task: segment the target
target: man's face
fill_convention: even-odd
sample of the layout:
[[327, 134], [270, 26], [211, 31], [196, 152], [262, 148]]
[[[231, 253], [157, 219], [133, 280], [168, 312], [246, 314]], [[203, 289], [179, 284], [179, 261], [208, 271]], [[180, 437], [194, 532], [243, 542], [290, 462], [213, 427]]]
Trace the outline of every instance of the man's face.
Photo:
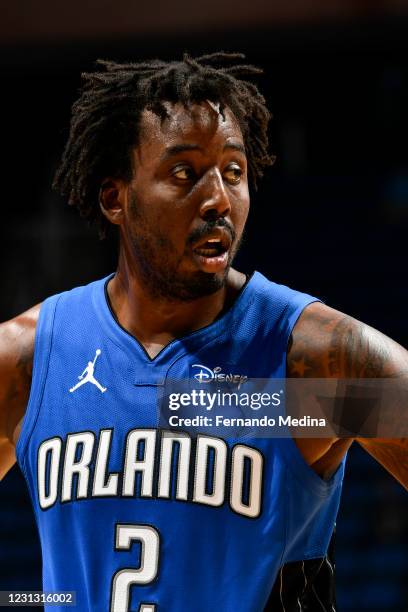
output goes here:
[[122, 241], [151, 295], [176, 300], [192, 300], [215, 292], [224, 285], [228, 271], [241, 239], [249, 208], [247, 165], [242, 134], [235, 117], [227, 108], [224, 113], [225, 121], [215, 105], [206, 102], [185, 108], [180, 104], [167, 104], [169, 118], [163, 121], [151, 111], [144, 111], [140, 127], [140, 143], [134, 151], [134, 175], [130, 185], [126, 221], [122, 228]]

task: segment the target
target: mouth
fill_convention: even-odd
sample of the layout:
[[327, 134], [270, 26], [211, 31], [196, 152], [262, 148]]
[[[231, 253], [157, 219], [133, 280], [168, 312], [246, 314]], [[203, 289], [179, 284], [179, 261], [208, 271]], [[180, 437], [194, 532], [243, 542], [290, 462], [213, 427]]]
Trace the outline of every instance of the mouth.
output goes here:
[[232, 244], [232, 239], [229, 232], [220, 228], [204, 238], [194, 245], [192, 249], [194, 257], [200, 268], [204, 271], [212, 273], [216, 273], [224, 270], [227, 266], [229, 258], [229, 254]]

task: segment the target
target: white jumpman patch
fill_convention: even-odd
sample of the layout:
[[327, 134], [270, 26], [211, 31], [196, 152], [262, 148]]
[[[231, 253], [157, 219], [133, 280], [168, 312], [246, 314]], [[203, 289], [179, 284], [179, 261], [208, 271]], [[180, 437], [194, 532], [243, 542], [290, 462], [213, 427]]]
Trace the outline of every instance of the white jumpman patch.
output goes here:
[[69, 389], [71, 393], [75, 391], [80, 387], [88, 382], [94, 385], [103, 393], [108, 389], [102, 386], [94, 377], [95, 364], [98, 358], [101, 353], [101, 349], [97, 349], [93, 362], [89, 361], [87, 365], [82, 374], [78, 377], [79, 381], [76, 385]]

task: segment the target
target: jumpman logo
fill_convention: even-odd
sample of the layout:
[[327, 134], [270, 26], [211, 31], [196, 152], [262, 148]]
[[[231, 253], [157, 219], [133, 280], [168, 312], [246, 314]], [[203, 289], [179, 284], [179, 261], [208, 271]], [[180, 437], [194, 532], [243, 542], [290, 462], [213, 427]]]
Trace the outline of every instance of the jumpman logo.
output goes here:
[[101, 353], [101, 349], [97, 349], [94, 360], [88, 362], [87, 366], [84, 370], [80, 376], [78, 376], [79, 381], [76, 385], [69, 389], [71, 393], [75, 391], [80, 387], [88, 382], [94, 385], [103, 393], [108, 389], [102, 386], [94, 377], [95, 364], [98, 358]]

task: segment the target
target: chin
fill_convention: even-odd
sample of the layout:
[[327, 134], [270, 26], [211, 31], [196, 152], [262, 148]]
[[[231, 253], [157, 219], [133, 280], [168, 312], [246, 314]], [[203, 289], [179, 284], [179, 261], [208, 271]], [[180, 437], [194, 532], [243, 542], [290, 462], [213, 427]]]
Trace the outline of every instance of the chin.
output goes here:
[[191, 270], [169, 269], [169, 266], [151, 267], [143, 269], [143, 282], [147, 291], [152, 298], [161, 300], [179, 302], [184, 302], [193, 301], [214, 294], [225, 286], [230, 266], [229, 262], [225, 269], [212, 273], [197, 269]]
[[182, 301], [190, 301], [214, 294], [225, 286], [229, 268], [217, 273], [208, 273], [200, 270], [196, 272], [188, 278], [174, 278], [168, 293], [168, 297]]

